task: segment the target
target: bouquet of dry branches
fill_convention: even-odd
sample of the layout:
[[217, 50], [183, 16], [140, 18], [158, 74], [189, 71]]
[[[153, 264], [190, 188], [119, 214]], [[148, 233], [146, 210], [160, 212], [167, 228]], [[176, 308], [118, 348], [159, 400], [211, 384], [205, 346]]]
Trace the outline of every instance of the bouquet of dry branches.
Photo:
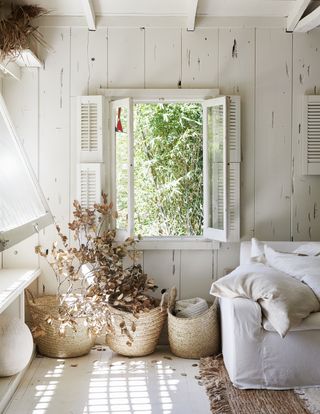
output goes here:
[[[114, 332], [112, 313], [113, 308], [129, 312], [138, 317], [140, 312], [148, 311], [157, 306], [156, 300], [148, 295], [148, 292], [153, 291], [157, 288], [153, 279], [149, 278], [143, 271], [141, 265], [137, 263], [137, 252], [135, 248], [136, 240], [129, 238], [119, 244], [115, 239], [116, 232], [112, 224], [117, 215], [113, 210], [112, 203], [108, 203], [106, 194], [102, 194], [102, 202], [91, 208], [82, 208], [78, 201], [74, 201], [74, 220], [69, 224], [69, 228], [73, 234], [76, 244], [72, 245], [58, 226], [56, 226], [60, 241], [60, 248], [57, 242], [53, 243], [51, 250], [43, 250], [40, 245], [36, 247], [36, 253], [45, 258], [55, 273], [58, 285], [60, 333], [64, 333], [66, 325], [76, 329], [77, 319], [84, 318], [90, 332], [94, 334], [99, 334], [105, 329], [109, 332]], [[123, 263], [126, 256], [130, 258], [132, 264], [125, 268]], [[122, 321], [120, 326], [123, 332], [127, 331], [125, 321]]]
[[[0, 19], [0, 59], [16, 57], [15, 55], [25, 49], [30, 48], [32, 41], [46, 46], [45, 42], [37, 28], [32, 24], [32, 20], [47, 13], [45, 9], [41, 7], [33, 5], [24, 5], [12, 4], [9, 11], [6, 16], [2, 15]], [[0, 1], [0, 8], [5, 9], [4, 5]]]

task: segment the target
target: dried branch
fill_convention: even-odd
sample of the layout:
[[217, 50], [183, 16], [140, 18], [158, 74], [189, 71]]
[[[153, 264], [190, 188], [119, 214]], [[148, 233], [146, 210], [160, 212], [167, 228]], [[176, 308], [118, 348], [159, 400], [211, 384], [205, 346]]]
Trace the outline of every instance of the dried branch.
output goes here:
[[9, 58], [13, 58], [24, 49], [29, 49], [33, 41], [47, 47], [47, 45], [37, 27], [32, 24], [33, 19], [47, 14], [47, 10], [39, 6], [27, 5], [22, 5], [12, 4], [11, 11], [7, 17], [0, 19], [0, 59]]
[[[112, 309], [114, 308], [137, 315], [141, 312], [149, 311], [157, 305], [156, 300], [148, 295], [148, 292], [153, 291], [157, 288], [153, 279], [149, 278], [143, 271], [141, 265], [137, 263], [137, 253], [135, 249], [136, 240], [129, 238], [120, 244], [115, 241], [116, 232], [112, 225], [114, 214], [112, 203], [107, 203], [107, 196], [103, 194], [103, 201], [90, 209], [81, 207], [79, 201], [74, 201], [74, 220], [69, 224], [69, 228], [78, 244], [76, 247], [71, 246], [67, 237], [62, 232], [59, 226], [56, 226], [61, 246], [54, 242], [50, 251], [44, 250], [40, 246], [36, 246], [36, 253], [43, 257], [49, 264], [55, 274], [57, 281], [58, 295], [60, 300], [59, 319], [62, 327], [69, 325], [74, 327], [78, 318], [84, 318], [89, 330], [96, 334], [105, 329], [113, 331]], [[132, 259], [132, 265], [127, 268], [123, 267], [123, 259], [128, 256]], [[122, 330], [128, 337], [130, 342], [131, 335], [125, 324]]]

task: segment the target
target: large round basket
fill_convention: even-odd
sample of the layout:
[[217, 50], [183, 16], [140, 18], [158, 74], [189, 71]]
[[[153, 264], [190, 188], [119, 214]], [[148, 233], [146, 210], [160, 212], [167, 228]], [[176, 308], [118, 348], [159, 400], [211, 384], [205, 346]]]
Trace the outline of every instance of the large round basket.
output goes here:
[[[59, 303], [56, 295], [48, 295], [34, 298], [30, 291], [26, 290], [26, 294], [27, 302], [30, 312], [32, 327], [39, 327], [44, 331], [44, 335], [35, 337], [34, 339], [40, 353], [45, 356], [55, 358], [68, 358], [81, 356], [89, 353], [95, 341], [95, 337], [89, 336], [88, 331], [82, 319], [77, 319], [77, 328], [75, 333], [71, 327], [66, 327], [64, 336], [59, 335], [59, 321], [55, 319], [58, 317], [58, 307]], [[52, 324], [48, 324], [46, 320], [49, 314], [52, 318]]]
[[[125, 356], [144, 356], [153, 353], [156, 347], [165, 321], [167, 317], [167, 311], [166, 307], [159, 306], [149, 311], [141, 313], [136, 317], [130, 313], [112, 309], [114, 324], [114, 333], [106, 335], [106, 343], [110, 348], [113, 351]], [[133, 342], [129, 341], [131, 345], [128, 344], [128, 336], [121, 332], [120, 324], [124, 320], [127, 326]], [[135, 326], [135, 332], [131, 328], [133, 323]]]
[[218, 302], [216, 299], [208, 310], [198, 316], [189, 318], [179, 318], [173, 315], [172, 313], [174, 306], [171, 301], [168, 311], [168, 328], [169, 342], [172, 353], [178, 357], [194, 359], [213, 355], [220, 352], [220, 334], [218, 312]]

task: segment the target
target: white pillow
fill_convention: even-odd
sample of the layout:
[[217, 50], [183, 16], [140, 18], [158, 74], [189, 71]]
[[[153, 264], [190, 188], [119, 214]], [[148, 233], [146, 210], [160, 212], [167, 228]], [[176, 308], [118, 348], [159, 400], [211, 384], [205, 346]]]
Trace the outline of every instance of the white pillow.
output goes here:
[[310, 288], [304, 284], [286, 274], [260, 263], [242, 265], [226, 276], [213, 283], [210, 294], [220, 297], [234, 298], [241, 297], [251, 299], [259, 303], [263, 313], [281, 337], [284, 337], [290, 328], [299, 325], [303, 319], [307, 317], [311, 312], [317, 312], [320, 308], [320, 304], [316, 297]]
[[293, 253], [301, 255], [312, 256], [316, 256], [320, 255], [320, 243], [306, 243], [308, 244], [303, 244], [296, 249]]
[[262, 242], [255, 238], [252, 238], [251, 241], [251, 262], [265, 263], [265, 256], [264, 249], [265, 243]]
[[265, 254], [267, 262], [272, 267], [288, 274], [303, 282], [309, 286], [317, 296], [320, 301], [320, 256], [299, 256], [291, 254], [277, 252], [269, 246], [265, 246]]

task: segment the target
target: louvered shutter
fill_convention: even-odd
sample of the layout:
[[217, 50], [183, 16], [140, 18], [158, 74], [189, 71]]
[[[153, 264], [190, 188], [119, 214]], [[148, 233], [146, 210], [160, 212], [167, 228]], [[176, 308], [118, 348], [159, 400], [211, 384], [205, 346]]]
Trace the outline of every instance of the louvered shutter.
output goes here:
[[241, 161], [240, 136], [240, 96], [228, 96], [228, 123], [227, 128], [228, 140], [229, 162], [233, 162], [237, 163]]
[[303, 140], [302, 138], [303, 146], [303, 174], [308, 175], [320, 175], [320, 96], [305, 96], [304, 109], [303, 132]]
[[99, 163], [80, 163], [78, 167], [78, 199], [80, 203], [83, 208], [92, 208], [94, 204], [101, 201], [102, 177], [103, 169], [103, 165]]
[[104, 97], [100, 96], [82, 96], [78, 98], [78, 105], [77, 109], [78, 117], [78, 138], [79, 158], [80, 162], [103, 162], [103, 144], [105, 131], [104, 122], [105, 108], [104, 101]]
[[229, 206], [228, 211], [228, 241], [239, 241], [240, 237], [240, 163], [230, 163], [228, 166], [228, 202]]
[[205, 101], [203, 105], [204, 110], [203, 115], [203, 127], [204, 135], [203, 139], [204, 145], [203, 149], [204, 153], [204, 236], [214, 240], [225, 241], [238, 241], [240, 238], [240, 161], [241, 157], [240, 142], [240, 97], [236, 96], [230, 96], [226, 97], [221, 97]]

